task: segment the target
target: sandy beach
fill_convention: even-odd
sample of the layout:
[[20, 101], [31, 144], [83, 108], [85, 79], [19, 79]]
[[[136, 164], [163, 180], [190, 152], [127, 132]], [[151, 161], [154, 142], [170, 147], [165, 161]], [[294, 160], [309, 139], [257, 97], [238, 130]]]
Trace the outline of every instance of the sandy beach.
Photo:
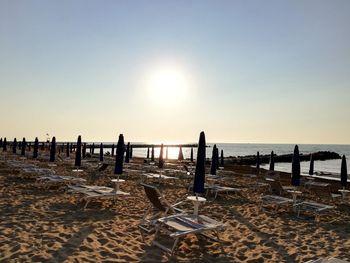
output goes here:
[[[240, 194], [220, 194], [215, 201], [212, 196], [200, 209], [200, 213], [227, 224], [226, 230], [220, 232], [221, 244], [195, 235], [189, 235], [181, 241], [175, 254], [171, 256], [151, 244], [152, 234], [143, 243], [138, 226], [149, 203], [140, 184], [142, 172], [146, 167], [141, 159], [133, 159], [136, 168], [126, 177], [124, 183], [120, 187], [124, 192], [129, 192], [131, 196], [119, 197], [115, 203], [110, 200], [98, 200], [91, 202], [85, 211], [77, 195], [67, 193], [64, 185], [53, 185], [47, 188], [37, 183], [36, 179], [39, 175], [34, 172], [29, 174], [9, 164], [14, 160], [53, 170], [56, 175], [79, 176], [88, 180], [88, 184], [114, 187], [108, 176], [113, 176], [113, 158], [105, 158], [111, 164], [106, 171], [99, 173], [95, 170], [98, 165], [97, 159], [91, 157], [89, 162], [83, 162], [82, 166], [83, 172], [73, 173], [74, 158], [55, 161], [56, 166], [48, 167], [48, 160], [34, 161], [29, 158], [21, 159], [16, 155], [1, 152], [0, 167], [0, 262], [7, 262], [304, 262], [308, 260], [331, 256], [350, 261], [350, 202], [347, 198], [342, 203], [307, 193], [305, 198], [330, 204], [336, 207], [316, 223], [312, 216], [304, 215], [298, 218], [291, 208], [280, 208], [276, 214], [263, 211], [259, 208], [260, 197], [265, 191], [256, 187], [256, 179], [243, 175], [255, 172], [253, 168], [242, 166], [226, 166], [222, 173], [226, 178], [225, 185], [244, 189]], [[159, 187], [171, 203], [185, 199], [190, 193], [187, 189], [190, 180], [180, 179], [173, 182], [162, 183]], [[193, 208], [191, 203], [185, 202], [182, 208], [191, 213]], [[284, 183], [288, 183], [287, 175]]]

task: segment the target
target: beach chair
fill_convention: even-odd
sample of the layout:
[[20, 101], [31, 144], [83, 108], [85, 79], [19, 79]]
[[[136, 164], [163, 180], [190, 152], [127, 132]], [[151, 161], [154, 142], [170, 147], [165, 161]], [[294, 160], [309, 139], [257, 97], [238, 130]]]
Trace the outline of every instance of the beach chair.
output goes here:
[[208, 185], [207, 188], [207, 196], [209, 192], [213, 194], [214, 194], [214, 200], [216, 199], [219, 193], [223, 193], [230, 194], [228, 193], [232, 192], [236, 194], [241, 193], [242, 189], [240, 188], [238, 188], [223, 186], [215, 184], [213, 185]]
[[293, 204], [293, 199], [287, 198], [281, 196], [273, 195], [265, 195], [261, 197], [260, 208], [265, 211], [263, 206], [266, 205], [271, 205], [275, 207], [274, 212], [275, 214], [280, 206], [281, 206]]
[[52, 175], [48, 175], [40, 176], [36, 178], [40, 185], [46, 187], [44, 188], [48, 188], [52, 185], [61, 184], [68, 185], [66, 186], [71, 185], [85, 183], [86, 181], [85, 179], [77, 177], [67, 176], [63, 176], [51, 174]]
[[339, 259], [332, 257], [328, 258], [323, 258], [314, 260], [310, 260], [304, 263], [350, 263], [349, 261], [347, 261]]
[[279, 179], [275, 179], [268, 177], [264, 179], [269, 185], [269, 191], [271, 194], [282, 195], [286, 194], [288, 189], [289, 190], [293, 189], [296, 187], [290, 186], [282, 186], [282, 185]]
[[184, 211], [175, 207], [179, 205], [184, 202], [183, 201], [175, 203], [176, 204], [171, 205], [160, 192], [157, 187], [148, 184], [142, 183], [141, 184], [144, 188], [145, 192], [150, 204], [146, 210], [141, 222], [138, 227], [141, 233], [142, 238], [144, 241], [144, 234], [150, 234], [154, 232], [156, 224], [158, 219], [165, 216], [169, 213], [175, 214], [180, 213]]
[[101, 186], [89, 185], [80, 185], [76, 186], [70, 185], [69, 184], [67, 192], [72, 193], [76, 193], [81, 194], [83, 195], [81, 199], [81, 200], [85, 200], [84, 210], [85, 210], [88, 204], [94, 199], [113, 199], [114, 204], [118, 195], [122, 195], [127, 196], [131, 194], [125, 192], [119, 191], [117, 191], [113, 188]]
[[[220, 230], [224, 230], [227, 226], [223, 223], [215, 220], [209, 217], [202, 215], [188, 215], [183, 214], [179, 215], [176, 215], [165, 217], [158, 219], [159, 224], [156, 227], [156, 231], [154, 239], [152, 243], [156, 246], [170, 254], [173, 255], [179, 243], [180, 239], [190, 234], [198, 234], [206, 237], [212, 240], [220, 243], [219, 232]], [[166, 236], [174, 240], [170, 248], [160, 242], [160, 236], [163, 231], [166, 235]]]
[[297, 210], [297, 214], [298, 218], [300, 216], [300, 212], [305, 211], [305, 212], [309, 212], [315, 216], [315, 221], [318, 221], [321, 214], [321, 213], [326, 212], [334, 208], [335, 207], [324, 204], [308, 201], [304, 201], [297, 204], [296, 203]]

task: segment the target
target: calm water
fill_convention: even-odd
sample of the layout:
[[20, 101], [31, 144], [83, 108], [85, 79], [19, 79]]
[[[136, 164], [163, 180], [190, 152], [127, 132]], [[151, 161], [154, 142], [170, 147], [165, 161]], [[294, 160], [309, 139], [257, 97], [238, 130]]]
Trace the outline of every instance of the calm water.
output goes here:
[[[295, 145], [289, 144], [255, 144], [233, 143], [218, 143], [217, 145], [220, 151], [223, 149], [225, 157], [232, 156], [237, 156], [256, 155], [258, 150], [261, 154], [270, 154], [272, 150], [278, 155], [292, 153]], [[350, 156], [350, 145], [326, 145], [304, 144], [300, 144], [299, 149], [300, 153], [306, 153], [304, 154], [320, 151], [332, 151], [341, 155], [345, 155], [348, 159]], [[315, 171], [333, 173], [340, 173], [341, 159], [337, 160], [319, 161], [314, 162]], [[289, 172], [291, 171], [291, 163], [275, 163], [275, 170]], [[139, 157], [146, 157], [147, 153], [147, 148], [137, 148], [133, 150], [133, 155]], [[177, 148], [169, 148], [168, 153], [168, 157], [172, 159], [176, 159], [178, 155], [179, 149]], [[301, 162], [301, 172], [307, 174], [309, 167], [309, 162]], [[209, 143], [206, 154], [208, 159], [211, 157], [213, 143]], [[190, 148], [183, 148], [183, 153], [185, 158], [190, 158]], [[155, 148], [155, 157], [159, 157], [159, 148]], [[347, 163], [348, 167], [348, 171], [350, 171], [350, 159]], [[194, 158], [196, 158], [196, 150], [194, 147]], [[97, 154], [98, 149], [94, 150]]]

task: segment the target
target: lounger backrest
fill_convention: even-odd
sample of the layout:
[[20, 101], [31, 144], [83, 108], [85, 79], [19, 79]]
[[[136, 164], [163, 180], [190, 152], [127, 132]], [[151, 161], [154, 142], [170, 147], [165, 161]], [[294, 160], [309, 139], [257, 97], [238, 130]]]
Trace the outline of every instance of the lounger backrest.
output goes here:
[[146, 195], [154, 207], [161, 211], [166, 211], [166, 209], [162, 203], [160, 201], [160, 196], [161, 198], [159, 191], [156, 187], [142, 183], [141, 184], [144, 188]]

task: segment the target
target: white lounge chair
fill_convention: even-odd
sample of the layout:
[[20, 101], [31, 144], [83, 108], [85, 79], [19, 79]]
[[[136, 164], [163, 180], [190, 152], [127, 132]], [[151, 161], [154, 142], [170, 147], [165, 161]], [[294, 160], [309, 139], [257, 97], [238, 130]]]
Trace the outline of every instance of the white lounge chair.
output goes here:
[[176, 206], [180, 205], [183, 201], [172, 204], [170, 204], [166, 199], [160, 192], [157, 187], [148, 184], [142, 183], [141, 184], [144, 188], [147, 197], [150, 203], [149, 207], [147, 208], [139, 226], [138, 226], [141, 233], [142, 238], [144, 241], [144, 234], [150, 234], [155, 231], [155, 227], [157, 223], [157, 219], [165, 216], [169, 213], [174, 214], [183, 213], [183, 210], [177, 208]]
[[309, 201], [305, 201], [297, 204], [296, 203], [297, 211], [297, 215], [299, 218], [301, 210], [302, 211], [304, 211], [312, 213], [315, 217], [315, 221], [317, 221], [319, 218], [321, 213], [322, 213], [329, 210], [334, 208], [335, 207], [324, 204]]
[[287, 198], [281, 196], [273, 195], [265, 195], [261, 197], [261, 202], [260, 206], [262, 210], [264, 204], [275, 206], [275, 214], [280, 206], [293, 204], [293, 199]]
[[85, 209], [92, 199], [108, 199], [112, 198], [114, 202], [115, 202], [117, 195], [122, 195], [127, 196], [131, 194], [125, 192], [119, 191], [117, 191], [113, 188], [101, 186], [97, 186], [85, 185], [74, 186], [70, 185], [69, 187], [68, 185], [68, 192], [81, 194], [84, 196], [80, 199], [86, 201], [84, 208]]
[[[204, 236], [210, 239], [215, 241], [220, 242], [219, 231], [225, 229], [226, 225], [211, 218], [203, 215], [186, 215], [184, 214], [180, 215], [176, 215], [165, 217], [158, 219], [159, 224], [156, 228], [156, 233], [152, 244], [171, 254], [172, 255], [174, 253], [181, 238], [183, 238], [187, 235], [192, 234], [199, 234]], [[166, 233], [168, 237], [174, 239], [173, 245], [169, 248], [162, 244], [157, 239], [162, 231]]]

